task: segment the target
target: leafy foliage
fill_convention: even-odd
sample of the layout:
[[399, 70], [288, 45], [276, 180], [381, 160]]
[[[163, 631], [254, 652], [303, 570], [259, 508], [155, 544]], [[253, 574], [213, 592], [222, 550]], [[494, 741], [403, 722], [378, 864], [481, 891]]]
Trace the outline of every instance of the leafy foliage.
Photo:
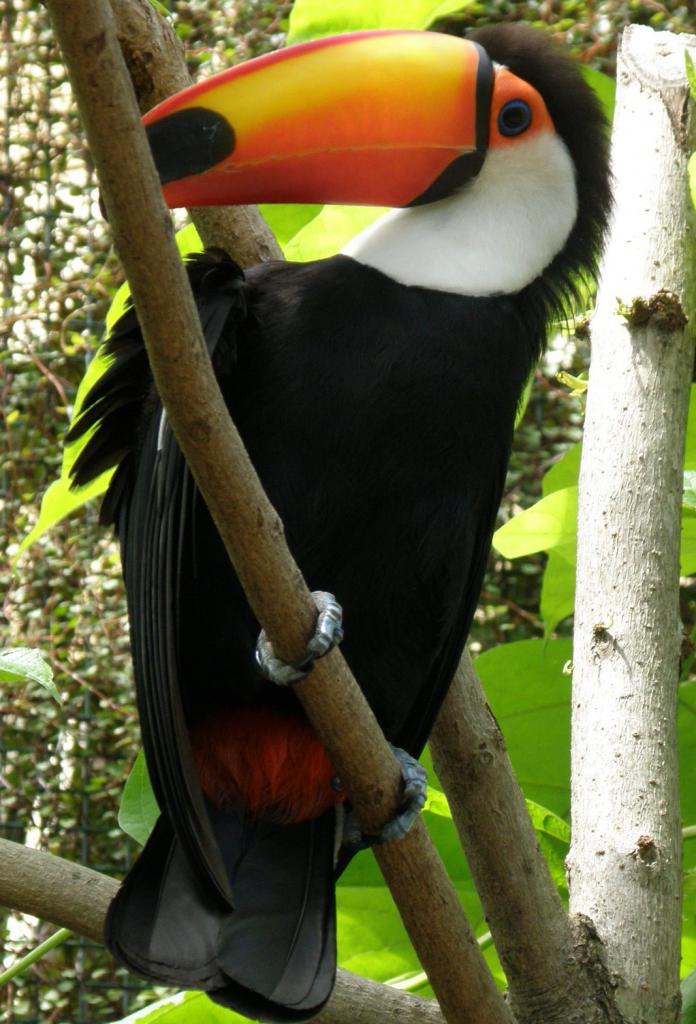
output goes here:
[[8, 648], [0, 651], [0, 683], [34, 682], [45, 688], [59, 703], [61, 699], [53, 680], [53, 670], [43, 657], [39, 650], [26, 648]]
[[[549, 552], [549, 557], [543, 582], [540, 610], [548, 635], [572, 612], [574, 599], [576, 552], [576, 530], [578, 491], [577, 482], [580, 468], [581, 448], [579, 444], [567, 451], [561, 460], [553, 466], [544, 479], [542, 499], [510, 520], [495, 533], [493, 541], [495, 547], [507, 558], [523, 557], [541, 551]], [[696, 575], [696, 495], [693, 490], [696, 476], [696, 385], [691, 386], [686, 444], [681, 535], [681, 571], [683, 576]]]

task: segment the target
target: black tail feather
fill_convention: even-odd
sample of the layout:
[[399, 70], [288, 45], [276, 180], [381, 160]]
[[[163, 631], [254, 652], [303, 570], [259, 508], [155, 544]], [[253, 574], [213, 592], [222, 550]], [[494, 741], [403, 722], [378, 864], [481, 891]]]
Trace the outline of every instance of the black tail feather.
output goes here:
[[335, 973], [335, 913], [333, 879], [335, 816], [334, 810], [314, 821], [283, 826], [262, 820], [251, 822], [242, 813], [224, 812], [210, 807], [211, 819], [235, 896], [235, 911], [225, 910], [192, 870], [166, 818], [162, 816], [147, 844], [110, 907], [105, 928], [105, 944], [132, 971], [165, 984], [202, 989], [217, 1003], [255, 1019], [271, 1022], [303, 1021], [317, 1014], [332, 992]]

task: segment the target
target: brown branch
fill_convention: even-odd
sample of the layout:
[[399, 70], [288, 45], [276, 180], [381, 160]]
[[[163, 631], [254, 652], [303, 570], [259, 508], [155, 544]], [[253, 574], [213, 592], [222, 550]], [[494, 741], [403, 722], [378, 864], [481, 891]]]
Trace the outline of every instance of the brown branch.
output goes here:
[[[153, 374], [174, 433], [209, 508], [256, 617], [265, 628], [279, 655], [291, 663], [301, 658], [316, 616], [309, 592], [285, 544], [282, 524], [264, 493], [220, 395], [206, 352], [188, 283], [173, 242], [171, 223], [139, 118], [135, 98], [116, 37], [111, 9], [105, 0], [47, 0], [49, 9], [74, 89], [98, 174], [116, 245], [124, 265], [145, 338]], [[403, 841], [382, 847], [377, 856], [447, 1020], [490, 1024], [512, 1020], [486, 966], [442, 864], [420, 822]], [[296, 686], [296, 693], [331, 756], [367, 832], [376, 832], [395, 811], [400, 784], [399, 768], [370, 709], [337, 649], [317, 663], [307, 680]]]
[[[30, 914], [65, 928], [99, 943], [103, 943], [103, 925], [108, 906], [118, 889], [118, 883], [112, 878], [44, 851], [32, 849], [11, 841], [0, 839], [0, 905], [20, 913]], [[403, 1024], [443, 1024], [443, 1017], [434, 1001], [410, 995], [339, 969], [335, 989], [327, 1006], [314, 1021], [319, 1024], [391, 1024], [396, 1018]]]
[[502, 733], [488, 706], [469, 654], [465, 652], [431, 735], [430, 745], [434, 767], [447, 795], [454, 820], [509, 986], [510, 1005], [519, 1024], [556, 1024], [579, 1019], [585, 1024], [605, 1024], [616, 1019], [610, 980], [598, 960], [595, 940], [580, 921], [571, 921], [563, 907], [538, 844], [525, 801], [506, 752]]
[[[192, 83], [185, 63], [182, 45], [170, 23], [159, 15], [149, 0], [111, 0], [118, 38], [142, 114], [166, 98]], [[256, 207], [230, 207], [226, 208], [200, 208], [189, 211], [205, 245], [222, 248], [244, 268], [259, 262], [283, 258], [278, 245]]]

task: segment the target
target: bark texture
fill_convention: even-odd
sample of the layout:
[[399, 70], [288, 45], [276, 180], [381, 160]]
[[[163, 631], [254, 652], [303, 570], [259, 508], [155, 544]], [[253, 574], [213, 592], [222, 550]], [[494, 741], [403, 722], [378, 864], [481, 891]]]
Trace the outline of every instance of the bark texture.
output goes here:
[[572, 790], [573, 841], [568, 861], [572, 911], [590, 918], [604, 946], [617, 989], [617, 1004], [629, 1024], [671, 1024], [678, 1018], [681, 869], [676, 739], [676, 704], [681, 634], [678, 605], [680, 509], [685, 422], [693, 357], [692, 318], [695, 299], [687, 268], [695, 260], [690, 238], [686, 167], [691, 148], [688, 93], [683, 48], [696, 49], [696, 39], [632, 26], [624, 34], [620, 53], [612, 157], [616, 187], [616, 206], [592, 330], [592, 353], [580, 486], [573, 687]]
[[[106, 0], [46, 0], [71, 80], [99, 178], [117, 249], [124, 265], [143, 331], [155, 381], [177, 440], [208, 506], [256, 616], [284, 661], [299, 662], [313, 627], [315, 611], [306, 586], [284, 540], [282, 523], [267, 499], [224, 404], [206, 353], [190, 289], [173, 241], [172, 229], [117, 39], [111, 7]], [[379, 851], [379, 861], [447, 1020], [485, 1024], [508, 1024], [512, 1019], [480, 952], [442, 864], [421, 821], [406, 838]], [[338, 649], [318, 661], [307, 680], [295, 686], [296, 693], [331, 756], [366, 831], [377, 832], [398, 807], [400, 771], [372, 713]]]

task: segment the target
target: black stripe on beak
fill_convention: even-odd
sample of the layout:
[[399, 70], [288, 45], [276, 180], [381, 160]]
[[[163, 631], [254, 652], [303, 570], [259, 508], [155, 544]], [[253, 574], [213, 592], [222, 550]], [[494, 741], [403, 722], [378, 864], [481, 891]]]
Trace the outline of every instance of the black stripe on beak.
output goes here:
[[453, 160], [426, 190], [408, 204], [410, 208], [446, 198], [459, 190], [479, 173], [485, 159], [489, 138], [489, 121], [493, 82], [493, 64], [485, 49], [477, 43], [473, 43], [479, 54], [476, 88], [476, 149]]
[[220, 114], [202, 107], [194, 107], [175, 112], [147, 126], [146, 131], [156, 167], [163, 185], [207, 170], [219, 163], [231, 154], [235, 147], [235, 133], [228, 121]]

